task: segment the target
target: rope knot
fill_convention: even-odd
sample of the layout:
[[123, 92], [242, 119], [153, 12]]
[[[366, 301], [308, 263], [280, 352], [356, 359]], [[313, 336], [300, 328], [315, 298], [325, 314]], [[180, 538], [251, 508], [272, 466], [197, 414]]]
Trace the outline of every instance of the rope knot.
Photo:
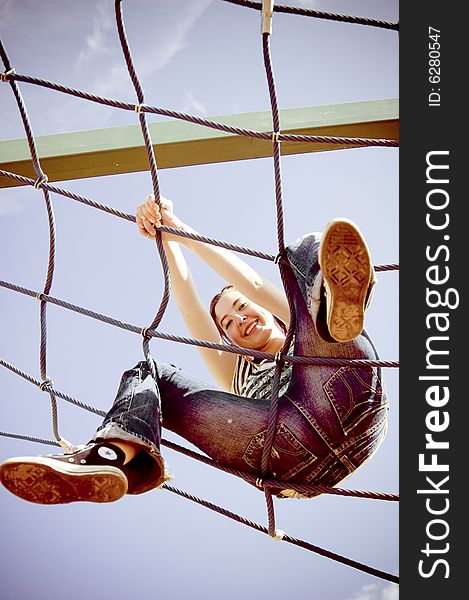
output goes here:
[[8, 76], [11, 75], [15, 74], [16, 72], [15, 68], [12, 68], [9, 70], [1, 73], [0, 76], [1, 81], [6, 82], [8, 81]]
[[53, 381], [49, 378], [47, 378], [39, 385], [39, 389], [43, 392], [47, 389], [46, 388], [50, 387], [53, 385]]
[[48, 182], [48, 176], [44, 174], [38, 177], [33, 185], [34, 188], [39, 189], [41, 188], [43, 184]]
[[141, 334], [145, 340], [149, 340], [151, 337], [148, 333], [149, 328], [142, 328], [140, 334], [141, 332]]
[[279, 251], [277, 255], [275, 257], [273, 261], [275, 265], [279, 265], [282, 260], [283, 260], [285, 252], [285, 247], [284, 249]]
[[284, 360], [283, 355], [281, 351], [280, 351], [275, 354], [274, 359], [276, 363], [279, 362], [283, 362]]
[[38, 301], [43, 301], [45, 300], [44, 295], [42, 292], [37, 292], [35, 296]]

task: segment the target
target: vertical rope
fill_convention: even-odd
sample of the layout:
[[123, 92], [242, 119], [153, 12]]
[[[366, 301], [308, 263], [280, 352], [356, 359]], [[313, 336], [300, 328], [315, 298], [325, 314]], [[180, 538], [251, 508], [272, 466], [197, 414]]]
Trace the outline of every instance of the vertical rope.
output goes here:
[[[263, 0], [262, 9], [262, 28], [261, 26], [264, 63], [268, 86], [273, 124], [273, 134], [272, 138], [275, 185], [278, 251], [280, 256], [285, 251], [282, 193], [279, 134], [280, 130], [280, 121], [275, 84], [270, 57], [269, 39], [271, 32], [271, 22], [273, 7], [273, 0]], [[277, 424], [280, 383], [280, 379], [283, 363], [282, 355], [280, 352], [276, 357], [276, 364], [272, 383], [271, 400], [267, 429], [261, 459], [261, 475], [264, 480], [270, 473], [271, 452]], [[264, 484], [264, 492], [267, 509], [269, 535], [275, 538], [275, 513], [271, 489]], [[286, 344], [284, 344], [281, 351], [285, 350]]]
[[[150, 134], [145, 115], [141, 108], [145, 100], [143, 90], [136, 73], [126, 35], [122, 13], [122, 0], [115, 0], [115, 11], [118, 33], [126, 64], [137, 96], [138, 104], [136, 108], [138, 115], [148, 157], [154, 196], [159, 207], [161, 202], [157, 165]], [[161, 232], [157, 228], [156, 235], [156, 244], [162, 266], [164, 278], [164, 290], [161, 302], [157, 312], [152, 322], [147, 329], [156, 329], [160, 323], [163, 317], [170, 299], [171, 289], [170, 273], [166, 255], [163, 245]], [[150, 339], [146, 334], [146, 330], [142, 330], [143, 340], [143, 349], [145, 357], [153, 377], [157, 379], [156, 369], [150, 353], [149, 343]]]
[[[285, 250], [280, 158], [280, 121], [269, 49], [270, 22], [273, 9], [273, 0], [263, 0], [263, 42], [264, 60], [271, 102], [274, 131], [272, 135], [277, 216], [278, 257], [280, 272], [289, 303], [291, 320], [284, 344], [275, 357], [276, 365], [272, 388], [272, 396], [268, 427], [261, 460], [261, 470], [263, 477], [269, 473], [271, 452], [277, 419], [280, 376], [285, 353], [290, 346], [293, 335], [295, 311], [286, 277], [288, 266], [279, 261]], [[6, 75], [13, 73], [8, 57], [0, 40], [0, 52], [6, 71], [2, 76], [2, 80], [9, 81], [19, 108], [30, 150], [31, 158], [37, 177], [34, 187], [43, 191], [49, 223], [49, 258], [45, 283], [42, 292], [34, 293], [41, 304], [41, 327], [40, 368], [43, 381], [39, 382], [3, 361], [0, 362], [37, 385], [43, 391], [48, 390], [52, 404], [54, 434], [62, 447], [70, 449], [70, 444], [63, 439], [58, 432], [56, 399], [52, 391], [52, 382], [47, 376], [47, 358], [46, 354], [47, 336], [46, 305], [52, 298], [48, 296], [52, 285], [55, 261], [55, 222], [53, 208], [47, 188], [47, 177], [41, 168], [29, 119], [20, 91], [15, 81]], [[388, 580], [398, 582], [397, 577], [345, 558], [289, 536], [275, 528], [274, 507], [271, 486], [274, 482], [263, 482], [269, 522], [268, 530], [219, 507], [170, 487], [164, 486], [169, 490], [259, 530], [268, 532], [271, 537], [284, 540]], [[121, 10], [121, 0], [115, 0], [116, 16], [118, 31], [128, 70], [134, 86], [139, 104], [134, 108], [138, 113], [143, 136], [148, 155], [155, 199], [159, 205], [161, 203], [156, 161], [143, 109], [144, 96], [134, 68], [125, 33]], [[156, 240], [165, 278], [165, 289], [159, 309], [151, 325], [140, 332], [144, 338], [144, 351], [152, 372], [156, 376], [149, 352], [149, 329], [155, 329], [163, 317], [170, 295], [170, 284], [169, 269], [159, 231]], [[0, 435], [44, 443], [53, 443], [45, 440], [0, 432]], [[56, 391], [60, 397], [99, 414], [103, 413]], [[117, 320], [105, 319], [117, 325]], [[7, 286], [20, 291], [18, 286]], [[69, 308], [73, 307], [65, 303], [59, 303]], [[83, 314], [92, 314], [82, 309]], [[267, 23], [268, 31], [264, 29]]]
[[[30, 121], [24, 101], [18, 85], [14, 80], [8, 79], [19, 109], [29, 148], [32, 162], [37, 178], [34, 187], [41, 188], [46, 206], [49, 228], [49, 247], [47, 271], [42, 293], [48, 294], [52, 286], [55, 264], [55, 252], [56, 240], [54, 211], [48, 191], [41, 187], [48, 179], [41, 166]], [[39, 293], [40, 307], [40, 347], [39, 358], [41, 378], [45, 387], [51, 381], [47, 374], [47, 303]], [[56, 439], [65, 450], [71, 450], [71, 444], [60, 435], [58, 425], [58, 414], [56, 397], [53, 393], [49, 392], [51, 402], [52, 422], [53, 432]], [[0, 39], [0, 54], [6, 71], [13, 70], [3, 44]]]
[[[263, 0], [262, 13], [262, 35], [263, 55], [270, 100], [273, 124], [273, 132], [272, 136], [276, 207], [278, 254], [279, 259], [285, 254], [284, 222], [282, 188], [280, 135], [281, 131], [278, 103], [270, 52], [271, 19], [274, 7], [274, 0]], [[296, 311], [286, 277], [286, 265], [278, 260], [280, 272], [290, 311], [290, 323], [285, 341], [280, 351], [276, 356], [276, 366], [272, 384], [271, 403], [265, 440], [261, 460], [261, 472], [263, 480], [270, 473], [270, 458], [277, 425], [281, 372], [284, 365], [283, 355], [288, 352], [293, 338]], [[264, 484], [264, 490], [269, 522], [269, 536], [276, 537], [275, 517], [273, 500], [271, 490]]]
[[275, 190], [277, 217], [277, 226], [278, 248], [280, 254], [284, 252], [285, 247], [284, 236], [284, 223], [283, 210], [282, 189], [281, 172], [280, 153], [281, 155], [279, 138], [280, 130], [280, 120], [276, 90], [270, 55], [269, 33], [264, 33], [262, 37], [264, 62], [269, 92], [273, 123], [273, 133], [272, 137], [275, 185]]

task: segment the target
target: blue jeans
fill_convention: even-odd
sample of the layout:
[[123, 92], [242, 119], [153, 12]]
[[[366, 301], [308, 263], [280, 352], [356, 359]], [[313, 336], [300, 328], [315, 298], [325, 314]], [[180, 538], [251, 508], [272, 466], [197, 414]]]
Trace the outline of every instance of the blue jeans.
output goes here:
[[[373, 367], [343, 367], [294, 364], [290, 383], [285, 393], [279, 398], [277, 427], [271, 454], [271, 475], [278, 480], [334, 486], [364, 463], [377, 449], [385, 436], [388, 405], [381, 383], [381, 369]], [[260, 475], [260, 464], [269, 415], [270, 403], [225, 392], [183, 372], [175, 366], [156, 362], [157, 382], [153, 378], [144, 360], [123, 374], [116, 399], [94, 439], [118, 439], [138, 442], [149, 456], [159, 451], [162, 426], [185, 438], [215, 460], [234, 468]], [[295, 354], [324, 357], [378, 359], [376, 351], [366, 331], [350, 343], [334, 343], [326, 341], [318, 334], [322, 318], [322, 278], [318, 262], [319, 234], [307, 234], [287, 248], [287, 284], [292, 294], [295, 311]], [[140, 493], [154, 487], [150, 474], [132, 493]]]

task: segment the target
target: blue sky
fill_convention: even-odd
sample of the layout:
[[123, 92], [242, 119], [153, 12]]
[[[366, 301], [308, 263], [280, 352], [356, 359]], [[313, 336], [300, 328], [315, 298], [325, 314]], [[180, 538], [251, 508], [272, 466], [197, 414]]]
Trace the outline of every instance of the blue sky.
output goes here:
[[[124, 499], [112, 505], [34, 506], [0, 490], [2, 557], [0, 568], [3, 600], [44, 599], [60, 590], [71, 600], [161, 596], [232, 599], [306, 594], [325, 600], [396, 600], [398, 587], [290, 545], [282, 544], [162, 490]], [[204, 116], [268, 110], [269, 100], [263, 65], [259, 13], [218, 0], [134, 1], [122, 4], [128, 39], [148, 104]], [[163, 291], [161, 269], [154, 245], [140, 237], [134, 225], [59, 196], [53, 197], [57, 232], [57, 256], [52, 295], [141, 327], [152, 322]], [[274, 16], [271, 51], [280, 108], [290, 108], [398, 97], [398, 35], [392, 31], [278, 14]], [[0, 34], [16, 71], [132, 103], [135, 97], [122, 57], [115, 26], [113, 0], [73, 2], [65, 1], [0, 0]], [[375, 264], [398, 262], [398, 149], [367, 148], [282, 158], [286, 240], [292, 240], [308, 231], [320, 231], [335, 216], [347, 216], [357, 222], [367, 238]], [[273, 164], [270, 158], [159, 171], [160, 188], [182, 218], [203, 234], [274, 253], [276, 249]], [[104, 410], [111, 405], [122, 372], [143, 358], [141, 337], [53, 306], [48, 307], [48, 373], [57, 389]], [[394, 503], [326, 496], [310, 501], [287, 500], [276, 503], [277, 526], [295, 536], [389, 572], [398, 573], [398, 506]], [[0, 190], [0, 278], [33, 289], [42, 290], [47, 266], [48, 227], [41, 191], [19, 187]], [[138, 123], [136, 115], [23, 84], [22, 89], [35, 136]], [[163, 451], [175, 477], [174, 485], [263, 524], [267, 523], [264, 496], [241, 481], [205, 467], [169, 450]], [[0, 357], [39, 379], [39, 304], [34, 300], [0, 288]], [[2, 367], [1, 374], [0, 430], [52, 439], [49, 397]], [[388, 436], [373, 460], [346, 482], [350, 488], [398, 492], [399, 397], [397, 369], [385, 369], [385, 379], [391, 407]], [[367, 326], [383, 359], [398, 360], [398, 273], [381, 273], [372, 306], [367, 314]], [[66, 182], [59, 185], [132, 214], [152, 187], [149, 173], [142, 173]], [[297, 2], [288, 4], [398, 21], [397, 0]], [[151, 354], [211, 382], [211, 378], [194, 348], [153, 339]], [[59, 400], [61, 435], [77, 444], [88, 440], [99, 423], [99, 418]], [[1, 140], [25, 136], [9, 85], [0, 85]], [[196, 259], [188, 258], [205, 303], [224, 283]], [[52, 452], [50, 447], [0, 437], [0, 461], [12, 456]], [[172, 302], [160, 326], [161, 331], [184, 336], [184, 324]], [[280, 284], [275, 265], [247, 258], [254, 267]], [[164, 430], [165, 438], [181, 443], [178, 437]]]

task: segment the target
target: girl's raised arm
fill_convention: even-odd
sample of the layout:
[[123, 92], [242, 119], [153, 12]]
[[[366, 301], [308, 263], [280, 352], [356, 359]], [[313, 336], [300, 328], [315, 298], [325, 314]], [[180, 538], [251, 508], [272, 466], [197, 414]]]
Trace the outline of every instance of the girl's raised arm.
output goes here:
[[[164, 233], [162, 237], [171, 274], [173, 296], [186, 324], [189, 332], [192, 337], [216, 343], [222, 343], [219, 332], [208, 311], [202, 303], [197, 292], [191, 273], [178, 242], [184, 238]], [[136, 219], [140, 233], [146, 237], [154, 239], [156, 233], [155, 228], [162, 224], [179, 228], [175, 216], [172, 212], [172, 203], [166, 199], [161, 199], [161, 215], [153, 196], [148, 196], [146, 201], [137, 208]], [[220, 351], [198, 347], [202, 358], [219, 385], [224, 389], [230, 390], [236, 362], [236, 355]]]
[[[225, 280], [231, 284], [244, 295], [267, 310], [280, 319], [288, 326], [290, 319], [290, 313], [287, 299], [283, 291], [262, 276], [234, 253], [226, 249], [202, 242], [178, 236], [169, 236], [165, 233], [162, 238], [175, 239], [195, 253]], [[161, 206], [163, 224], [189, 232], [196, 233], [193, 229], [179, 219], [173, 212], [171, 202], [164, 199]], [[143, 215], [148, 219], [155, 218], [158, 213], [157, 206], [152, 196], [147, 196], [147, 202], [143, 205], [144, 209]], [[149, 234], [152, 228], [146, 230]]]

